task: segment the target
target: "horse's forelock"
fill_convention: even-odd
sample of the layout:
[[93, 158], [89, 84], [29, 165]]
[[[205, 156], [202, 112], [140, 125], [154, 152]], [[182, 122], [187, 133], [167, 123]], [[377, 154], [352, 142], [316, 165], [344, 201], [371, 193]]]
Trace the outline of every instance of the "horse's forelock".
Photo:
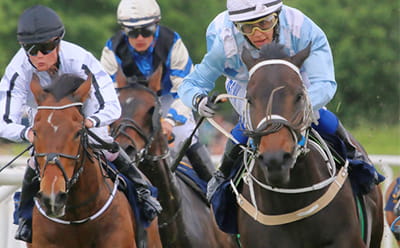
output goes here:
[[280, 59], [289, 57], [289, 55], [285, 52], [284, 47], [282, 44], [272, 43], [264, 45], [263, 45], [260, 50], [260, 57], [258, 58], [265, 59]]
[[85, 80], [76, 75], [72, 74], [64, 74], [54, 79], [51, 85], [44, 90], [52, 94], [56, 99], [58, 101], [74, 92]]

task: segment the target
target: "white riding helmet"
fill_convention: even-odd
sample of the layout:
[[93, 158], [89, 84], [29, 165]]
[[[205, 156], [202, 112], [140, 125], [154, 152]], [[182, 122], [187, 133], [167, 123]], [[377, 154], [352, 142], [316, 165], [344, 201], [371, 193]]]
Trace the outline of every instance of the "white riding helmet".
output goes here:
[[227, 7], [230, 19], [233, 22], [239, 22], [246, 21], [254, 19], [265, 16], [280, 10], [282, 6], [282, 0], [227, 0]]
[[155, 0], [121, 0], [118, 7], [117, 12], [118, 23], [124, 26], [142, 27], [157, 22], [161, 19], [160, 8]]

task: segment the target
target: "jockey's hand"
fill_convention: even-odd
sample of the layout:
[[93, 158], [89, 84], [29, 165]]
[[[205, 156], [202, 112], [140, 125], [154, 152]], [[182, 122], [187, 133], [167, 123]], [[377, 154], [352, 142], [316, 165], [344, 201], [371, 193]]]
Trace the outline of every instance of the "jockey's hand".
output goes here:
[[204, 95], [200, 95], [196, 97], [196, 105], [195, 107], [200, 116], [207, 117], [205, 118], [210, 118], [214, 116], [215, 115], [218, 108], [218, 107], [208, 96]]
[[167, 137], [168, 141], [172, 136], [172, 131], [175, 124], [173, 120], [169, 118], [163, 118], [161, 122], [161, 127], [162, 125], [163, 134]]
[[32, 130], [33, 129], [29, 129], [28, 133], [27, 134], [28, 141], [31, 143], [33, 143], [34, 138], [34, 134]]
[[93, 120], [92, 122], [90, 119], [85, 119], [84, 125], [86, 126], [84, 127], [91, 128], [94, 126]]

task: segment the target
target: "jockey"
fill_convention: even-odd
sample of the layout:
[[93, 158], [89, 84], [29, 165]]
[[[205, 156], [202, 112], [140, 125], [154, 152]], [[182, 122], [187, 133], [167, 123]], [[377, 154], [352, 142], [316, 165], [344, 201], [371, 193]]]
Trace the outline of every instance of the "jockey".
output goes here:
[[[317, 131], [338, 136], [346, 145], [351, 154], [347, 157], [360, 159], [359, 153], [351, 142], [345, 129], [336, 116], [324, 107], [334, 96], [337, 86], [334, 73], [334, 66], [331, 51], [326, 35], [313, 21], [298, 10], [282, 4], [282, 0], [227, 0], [227, 10], [217, 15], [208, 27], [206, 35], [207, 43], [207, 53], [200, 64], [196, 65], [194, 71], [188, 75], [178, 89], [178, 93], [184, 103], [197, 111], [201, 116], [208, 117], [214, 116], [216, 107], [209, 99], [207, 95], [215, 86], [215, 81], [219, 76], [223, 75], [227, 78], [225, 82], [227, 93], [245, 98], [249, 72], [240, 57], [244, 47], [256, 56], [262, 45], [274, 42], [284, 45], [287, 53], [293, 55], [305, 48], [311, 41], [311, 53], [300, 69], [303, 81], [307, 89], [314, 113], [319, 124], [315, 127]], [[218, 186], [229, 176], [234, 161], [239, 157], [242, 149], [238, 145], [228, 140], [220, 167], [209, 182], [207, 196], [210, 200]], [[248, 138], [242, 134], [244, 127], [241, 115], [238, 125], [230, 132], [241, 144], [246, 144]], [[243, 104], [240, 99], [232, 99], [231, 103], [240, 116], [243, 112]], [[360, 157], [364, 161], [369, 161], [367, 157]]]
[[[86, 79], [88, 71], [93, 74], [93, 82], [91, 92], [83, 107], [83, 113], [86, 118], [84, 124], [100, 137], [108, 142], [114, 142], [108, 133], [108, 125], [120, 117], [121, 109], [111, 78], [104, 72], [100, 63], [91, 53], [72, 43], [62, 40], [65, 33], [64, 26], [59, 16], [50, 8], [40, 5], [36, 5], [24, 11], [20, 17], [18, 25], [17, 38], [21, 47], [7, 67], [0, 84], [0, 113], [2, 117], [0, 121], [0, 137], [16, 142], [27, 141], [33, 143], [34, 135], [30, 127], [26, 127], [21, 124], [21, 119], [26, 109], [31, 125], [38, 107], [30, 90], [30, 82], [34, 73], [38, 75], [41, 85], [45, 87], [49, 85], [54, 77], [66, 73], [72, 73]], [[141, 173], [134, 165], [120, 147], [118, 152], [114, 153], [105, 151], [106, 157], [116, 165], [120, 172], [133, 181], [138, 194], [144, 216], [150, 220], [154, 218], [161, 211], [161, 207], [157, 200], [151, 196], [149, 187]], [[23, 180], [19, 209], [19, 226], [14, 238], [28, 242], [31, 242], [32, 235], [31, 230], [32, 226], [31, 218], [33, 203], [33, 198], [39, 189], [39, 181], [35, 170], [34, 159], [30, 158]]]
[[[128, 81], [145, 83], [161, 63], [163, 70], [161, 85], [161, 89], [158, 93], [161, 102], [163, 117], [161, 123], [164, 134], [169, 138], [172, 132], [175, 138], [174, 145], [171, 149], [174, 154], [179, 153], [185, 139], [194, 131], [195, 122], [192, 110], [183, 104], [176, 92], [184, 77], [188, 75], [193, 67], [189, 54], [179, 34], [166, 27], [158, 24], [161, 18], [159, 6], [155, 0], [148, 0], [144, 2], [136, 0], [121, 0], [118, 7], [117, 14], [118, 21], [122, 29], [107, 41], [101, 56], [101, 63], [107, 72], [116, 80], [117, 70], [121, 68]], [[205, 146], [201, 144], [197, 132], [185, 154], [201, 179], [208, 181], [215, 170], [209, 153]]]

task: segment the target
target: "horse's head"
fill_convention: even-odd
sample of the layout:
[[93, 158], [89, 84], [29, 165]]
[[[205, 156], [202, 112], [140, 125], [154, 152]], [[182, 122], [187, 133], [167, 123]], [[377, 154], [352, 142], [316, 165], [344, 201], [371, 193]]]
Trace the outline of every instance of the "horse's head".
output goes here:
[[38, 105], [38, 110], [34, 121], [34, 125], [32, 129], [34, 133], [35, 160], [40, 174], [40, 190], [38, 194], [38, 201], [41, 207], [45, 210], [47, 215], [57, 217], [65, 215], [65, 207], [68, 191], [78, 178], [82, 168], [80, 161], [83, 149], [82, 146], [82, 139], [84, 135], [84, 117], [80, 111], [81, 107], [88, 96], [91, 85], [91, 74], [86, 81], [76, 76], [69, 74], [64, 74], [54, 81], [49, 87], [44, 89], [40, 84], [38, 77], [34, 73], [31, 84], [31, 89]]
[[133, 76], [129, 77], [126, 77], [121, 67], [118, 67], [115, 80], [116, 80], [117, 88], [124, 88], [130, 85], [131, 84], [140, 84], [148, 88], [157, 93], [161, 91], [162, 89], [162, 84], [161, 84], [163, 72], [163, 68], [162, 64], [160, 64], [150, 77], [150, 78]]
[[258, 58], [253, 58], [247, 49], [243, 51], [242, 58], [249, 70], [249, 80], [247, 89], [248, 109], [246, 124], [249, 130], [249, 136], [252, 137], [258, 153], [257, 160], [263, 176], [270, 185], [277, 186], [281, 186], [287, 184], [290, 179], [290, 170], [294, 166], [298, 153], [297, 148], [302, 139], [302, 133], [310, 124], [311, 107], [302, 80], [299, 69], [304, 61], [308, 56], [310, 52], [310, 46], [291, 57], [284, 52], [283, 46], [276, 44], [270, 44], [263, 47]]
[[132, 84], [127, 87], [119, 88], [119, 98], [122, 110], [121, 118], [113, 123], [111, 127], [111, 134], [132, 159], [136, 160], [140, 159], [150, 146], [156, 131], [160, 130], [159, 124], [161, 115], [160, 112], [160, 108], [157, 97], [150, 89], [138, 84]]

